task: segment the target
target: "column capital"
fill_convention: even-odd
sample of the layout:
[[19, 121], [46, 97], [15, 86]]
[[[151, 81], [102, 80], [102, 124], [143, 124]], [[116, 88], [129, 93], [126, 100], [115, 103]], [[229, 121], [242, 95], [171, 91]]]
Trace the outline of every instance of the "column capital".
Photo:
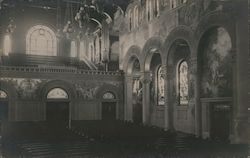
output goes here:
[[141, 72], [142, 74], [140, 78], [140, 80], [143, 84], [147, 84], [151, 82], [152, 82], [152, 73], [148, 71], [144, 72]]

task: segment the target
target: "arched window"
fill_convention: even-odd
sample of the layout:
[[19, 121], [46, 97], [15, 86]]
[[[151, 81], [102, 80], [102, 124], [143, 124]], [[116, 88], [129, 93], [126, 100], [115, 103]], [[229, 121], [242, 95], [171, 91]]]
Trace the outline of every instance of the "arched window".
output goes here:
[[69, 98], [67, 92], [64, 90], [60, 88], [55, 88], [51, 90], [50, 90], [47, 95], [47, 99], [68, 99]]
[[159, 16], [160, 8], [160, 4], [159, 0], [154, 0], [154, 4], [155, 2], [154, 7], [154, 11], [155, 17]]
[[130, 9], [128, 14], [129, 22], [129, 31], [133, 30], [132, 29], [132, 24], [133, 26], [132, 21], [132, 11]]
[[188, 65], [186, 61], [184, 60], [180, 62], [178, 69], [178, 85], [179, 101], [180, 105], [187, 105], [188, 103]]
[[164, 87], [165, 83], [164, 79], [164, 75], [163, 71], [162, 66], [160, 66], [157, 71], [157, 80], [156, 78], [157, 84], [156, 83], [157, 87], [157, 99], [158, 105], [164, 105], [165, 103], [165, 98]]
[[90, 60], [94, 62], [95, 58], [94, 51], [94, 47], [92, 42], [90, 45], [90, 49], [89, 47], [90, 51], [89, 49], [90, 53], [90, 57], [91, 56]]
[[77, 57], [77, 48], [76, 41], [71, 41], [71, 48], [70, 53], [70, 57]]
[[41, 25], [36, 25], [29, 30], [26, 37], [26, 53], [29, 54], [37, 55], [56, 56], [57, 54], [57, 42], [55, 34], [51, 29], [45, 26]]
[[152, 6], [152, 0], [147, 0], [146, 3], [146, 11], [147, 19], [150, 21], [152, 18], [152, 9], [153, 11]]
[[0, 90], [0, 99], [7, 99], [8, 96], [6, 92], [2, 90]]
[[[79, 54], [80, 60], [83, 60], [85, 55], [85, 53], [84, 41], [81, 41], [80, 43], [80, 47]], [[88, 56], [88, 54], [86, 54], [87, 58]]]
[[106, 92], [103, 96], [103, 99], [108, 99], [106, 100], [115, 99], [115, 95], [114, 94], [110, 92]]
[[101, 51], [100, 46], [100, 39], [98, 35], [96, 35], [95, 42], [95, 60], [97, 64], [100, 60], [100, 49]]
[[3, 54], [7, 56], [11, 51], [11, 40], [10, 35], [5, 35], [4, 39], [3, 48]]
[[134, 10], [134, 26], [136, 29], [139, 25], [139, 11], [137, 5]]
[[170, 3], [171, 1], [170, 5], [172, 9], [177, 7], [177, 0], [171, 0]]

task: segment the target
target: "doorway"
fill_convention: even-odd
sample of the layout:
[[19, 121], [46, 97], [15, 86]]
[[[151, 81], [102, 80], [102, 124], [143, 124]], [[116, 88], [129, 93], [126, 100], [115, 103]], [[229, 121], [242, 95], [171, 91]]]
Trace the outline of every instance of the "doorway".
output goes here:
[[66, 127], [68, 125], [69, 121], [69, 103], [67, 102], [59, 102], [56, 101], [52, 102], [47, 102], [46, 105], [46, 119], [47, 125], [54, 127]]
[[8, 101], [0, 101], [0, 139], [7, 135], [7, 131], [6, 127], [7, 129], [8, 115]]
[[140, 103], [135, 103], [137, 104], [133, 104], [133, 119], [134, 123], [139, 124], [141, 124], [143, 119], [142, 116], [142, 104]]
[[230, 129], [230, 106], [228, 105], [215, 105], [210, 108], [212, 108], [211, 113], [211, 137], [213, 140], [226, 142], [229, 141]]
[[107, 121], [115, 121], [116, 119], [116, 102], [102, 102], [102, 120]]

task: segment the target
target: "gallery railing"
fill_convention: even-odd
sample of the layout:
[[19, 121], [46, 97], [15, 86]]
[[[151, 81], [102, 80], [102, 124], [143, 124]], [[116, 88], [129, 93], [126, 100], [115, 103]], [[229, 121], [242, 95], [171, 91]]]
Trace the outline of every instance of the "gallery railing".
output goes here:
[[94, 75], [104, 75], [121, 76], [122, 74], [123, 73], [116, 71], [107, 71], [91, 70], [87, 70], [79, 69], [71, 67], [64, 67], [56, 66], [42, 67], [18, 66], [0, 66], [0, 73], [3, 72], [9, 71], [14, 72], [23, 72], [40, 73], [66, 73], [77, 74]]

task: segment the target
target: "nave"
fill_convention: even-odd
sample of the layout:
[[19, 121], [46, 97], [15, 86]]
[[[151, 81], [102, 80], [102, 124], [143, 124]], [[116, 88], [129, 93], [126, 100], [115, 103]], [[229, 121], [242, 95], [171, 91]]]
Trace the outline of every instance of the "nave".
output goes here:
[[247, 146], [239, 145], [233, 145], [226, 142], [221, 142], [213, 140], [203, 140], [187, 134], [170, 131], [165, 131], [159, 128], [155, 127], [144, 126], [140, 124], [136, 124], [128, 122], [114, 121], [84, 121], [82, 122], [73, 122], [71, 128], [54, 128], [51, 126], [33, 124], [31, 128], [27, 128], [22, 131], [18, 129], [18, 133], [12, 133], [12, 138], [3, 138], [1, 149], [2, 153], [2, 157], [22, 157], [47, 158], [51, 157], [56, 158], [78, 158], [82, 157], [105, 158], [129, 157], [134, 158], [143, 157], [156, 157], [189, 158], [198, 158], [202, 157], [213, 158], [217, 157], [234, 158], [246, 157], [248, 150]]

